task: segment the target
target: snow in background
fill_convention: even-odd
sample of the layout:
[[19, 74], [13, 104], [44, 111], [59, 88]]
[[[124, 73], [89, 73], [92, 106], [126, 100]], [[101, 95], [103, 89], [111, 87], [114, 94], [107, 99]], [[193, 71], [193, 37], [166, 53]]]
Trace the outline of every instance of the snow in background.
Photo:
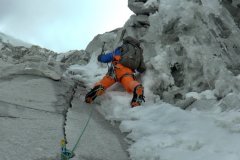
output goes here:
[[[22, 41], [12, 37], [8, 35], [6, 35], [0, 32], [0, 41], [1, 42], [8, 43], [12, 44], [14, 46], [20, 46], [31, 47], [32, 45], [28, 43]], [[0, 44], [0, 46], [2, 45], [0, 42]], [[1, 47], [0, 48], [1, 50]]]

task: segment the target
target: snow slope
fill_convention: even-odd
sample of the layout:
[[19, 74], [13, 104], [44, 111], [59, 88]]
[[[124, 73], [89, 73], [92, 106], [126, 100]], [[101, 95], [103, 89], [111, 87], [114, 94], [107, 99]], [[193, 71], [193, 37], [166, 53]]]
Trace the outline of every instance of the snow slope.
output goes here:
[[[117, 121], [121, 122], [120, 128], [122, 132], [128, 133], [126, 140], [131, 144], [128, 150], [131, 160], [184, 160], [188, 159], [199, 160], [239, 160], [240, 154], [238, 150], [240, 146], [240, 142], [239, 138], [240, 134], [240, 113], [235, 111], [223, 112], [221, 108], [208, 102], [209, 108], [203, 111], [195, 110], [197, 109], [187, 110], [183, 110], [178, 107], [163, 102], [154, 95], [146, 94], [146, 103], [139, 107], [131, 109], [129, 104], [132, 96], [125, 92], [119, 84], [116, 84], [109, 89], [103, 97], [98, 97], [95, 103], [98, 104], [97, 109], [104, 115], [106, 119], [112, 122], [112, 124]], [[85, 66], [74, 65], [70, 67], [67, 76], [83, 81], [89, 88], [105, 74], [106, 70], [106, 66], [101, 68], [101, 64], [96, 64], [96, 58], [94, 55], [89, 64]], [[212, 95], [214, 93], [210, 92], [204, 93], [205, 97], [213, 98]], [[197, 97], [202, 97], [203, 94], [188, 93]], [[146, 84], [150, 79], [145, 79]]]

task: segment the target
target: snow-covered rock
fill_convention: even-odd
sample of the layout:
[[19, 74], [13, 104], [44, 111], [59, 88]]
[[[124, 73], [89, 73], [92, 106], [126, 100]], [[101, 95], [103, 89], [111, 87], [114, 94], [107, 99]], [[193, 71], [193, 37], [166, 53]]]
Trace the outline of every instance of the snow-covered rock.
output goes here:
[[65, 53], [62, 53], [58, 55], [56, 60], [60, 62], [65, 64], [65, 66], [69, 66], [74, 64], [85, 65], [87, 64], [90, 58], [90, 54], [86, 54], [88, 53], [84, 50], [79, 50], [81, 51], [75, 50], [70, 51]]
[[[0, 51], [0, 69], [1, 71], [0, 76], [3, 77], [7, 77], [13, 75], [33, 75], [45, 77], [55, 80], [60, 80], [62, 74], [64, 70], [64, 68], [62, 64], [56, 61], [57, 54], [50, 50], [39, 47], [40, 46], [31, 45], [31, 47], [20, 46], [16, 46], [12, 45], [11, 41], [8, 42], [10, 43], [0, 42], [1, 46]], [[7, 37], [5, 34], [5, 39], [7, 39]]]
[[151, 13], [153, 13], [157, 11], [158, 9], [159, 0], [128, 0], [128, 6], [135, 14], [140, 15], [138, 14], [149, 15]]
[[[129, 8], [135, 11], [136, 15], [132, 15], [121, 30], [117, 32], [111, 32], [111, 36], [107, 33], [98, 36], [90, 43], [91, 53], [100, 54], [102, 49], [105, 53], [109, 48], [113, 49], [117, 44], [120, 45], [121, 40], [115, 38], [115, 42], [105, 43], [109, 45], [107, 49], [100, 37], [115, 37], [122, 38], [129, 35], [133, 36], [139, 39], [144, 50], [144, 57], [147, 64], [148, 72], [147, 70], [148, 77], [152, 77], [151, 83], [144, 81], [146, 90], [150, 90], [165, 102], [176, 104], [185, 101], [187, 92], [201, 92], [207, 90], [211, 90], [215, 92], [215, 96], [220, 99], [232, 92], [233, 88], [235, 93], [239, 93], [239, 82], [235, 80], [236, 76], [240, 74], [240, 67], [239, 63], [240, 59], [240, 32], [236, 18], [239, 10], [236, 5], [237, 2], [231, 3], [227, 1], [220, 2], [216, 0], [211, 1], [201, 0], [194, 0], [190, 1], [186, 0], [181, 1], [175, 0], [164, 0], [160, 1], [154, 0], [143, 1], [129, 0]], [[136, 6], [140, 6], [146, 9], [147, 5], [150, 14], [141, 14], [145, 12]], [[236, 9], [234, 13], [229, 10], [228, 5], [230, 5]], [[96, 48], [92, 47], [94, 43]], [[156, 7], [159, 10], [156, 12]]]

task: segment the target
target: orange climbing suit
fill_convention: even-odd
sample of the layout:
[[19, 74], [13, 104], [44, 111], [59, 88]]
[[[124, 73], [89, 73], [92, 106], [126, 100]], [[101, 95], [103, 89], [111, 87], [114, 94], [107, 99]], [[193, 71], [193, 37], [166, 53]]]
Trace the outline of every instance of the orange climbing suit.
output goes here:
[[108, 74], [104, 76], [101, 80], [94, 85], [94, 86], [101, 85], [103, 86], [105, 90], [111, 86], [116, 82], [120, 82], [123, 86], [127, 92], [131, 93], [133, 92], [135, 87], [139, 85], [140, 85], [140, 83], [134, 79], [134, 73], [131, 69], [126, 67], [119, 63], [120, 58], [122, 58], [118, 55], [115, 55], [114, 58], [113, 62], [114, 68], [115, 78], [109, 75]]

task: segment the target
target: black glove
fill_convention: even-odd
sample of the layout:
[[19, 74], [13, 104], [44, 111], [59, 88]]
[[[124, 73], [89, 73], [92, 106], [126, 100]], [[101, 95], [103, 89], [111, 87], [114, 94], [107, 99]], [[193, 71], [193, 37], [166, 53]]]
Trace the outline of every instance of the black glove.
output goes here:
[[146, 71], [146, 67], [144, 66], [139, 66], [137, 69], [138, 72], [140, 73], [144, 73]]
[[97, 59], [100, 63], [101, 61], [100, 62], [101, 58], [101, 55], [102, 54], [98, 55]]

